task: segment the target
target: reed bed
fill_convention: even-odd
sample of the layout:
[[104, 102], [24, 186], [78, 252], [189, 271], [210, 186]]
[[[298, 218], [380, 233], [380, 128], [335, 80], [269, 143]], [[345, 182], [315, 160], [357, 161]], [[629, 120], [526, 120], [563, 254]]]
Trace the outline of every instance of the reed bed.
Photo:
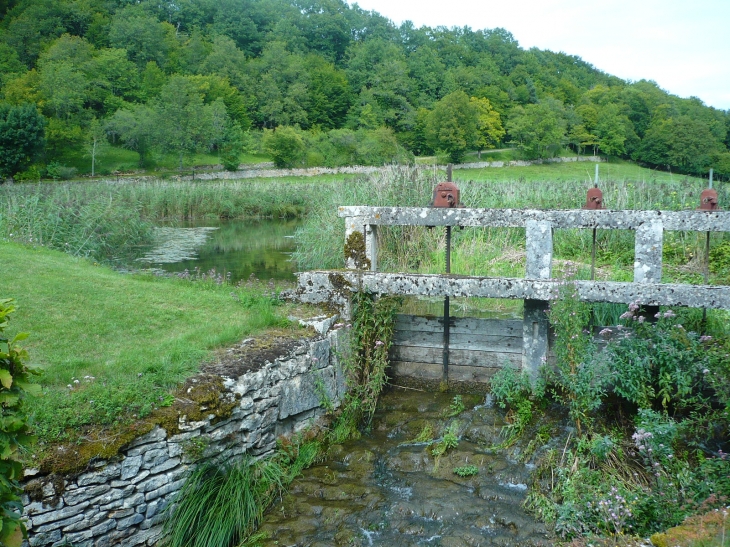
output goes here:
[[285, 183], [240, 181], [228, 182], [125, 181], [120, 183], [102, 182], [0, 186], [0, 238], [66, 251], [73, 255], [88, 257], [100, 261], [113, 261], [127, 258], [135, 253], [137, 247], [151, 243], [154, 224], [163, 221], [210, 218], [291, 218], [303, 215], [307, 209], [312, 183], [294, 185]]

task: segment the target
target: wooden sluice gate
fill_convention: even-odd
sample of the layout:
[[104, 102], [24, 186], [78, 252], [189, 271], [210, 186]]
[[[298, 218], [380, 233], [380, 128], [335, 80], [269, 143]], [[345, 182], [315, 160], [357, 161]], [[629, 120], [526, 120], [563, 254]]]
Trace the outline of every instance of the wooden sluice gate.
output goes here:
[[[553, 229], [619, 229], [635, 231], [633, 282], [582, 280], [574, 282], [578, 299], [588, 302], [635, 303], [652, 310], [661, 305], [730, 310], [730, 287], [723, 286], [662, 283], [662, 255], [664, 231], [730, 232], [730, 212], [707, 208], [694, 211], [619, 211], [599, 209], [565, 210], [523, 210], [501, 209], [368, 207], [339, 207], [339, 216], [345, 219], [346, 251], [355, 240], [361, 242], [361, 257], [354, 252], [346, 253], [346, 270], [301, 272], [298, 276], [298, 294], [303, 301], [315, 303], [327, 302], [339, 307], [345, 317], [349, 314], [349, 295], [355, 290], [364, 290], [380, 295], [524, 299], [524, 314], [521, 321], [466, 318], [449, 318], [447, 336], [440, 337], [446, 322], [442, 319], [399, 315], [391, 357], [395, 373], [400, 376], [485, 382], [499, 368], [509, 363], [520, 366], [534, 377], [548, 357], [550, 330], [546, 312], [550, 300], [555, 298], [561, 281], [552, 277]], [[382, 273], [377, 268], [377, 231], [379, 227], [397, 225], [525, 228], [526, 274], [524, 278], [498, 278], [441, 274]], [[442, 355], [446, 356], [442, 370]]]

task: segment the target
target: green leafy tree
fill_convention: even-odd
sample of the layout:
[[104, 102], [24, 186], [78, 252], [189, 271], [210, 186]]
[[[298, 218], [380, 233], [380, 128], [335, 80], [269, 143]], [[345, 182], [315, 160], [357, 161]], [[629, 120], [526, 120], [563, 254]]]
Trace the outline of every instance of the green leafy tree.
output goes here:
[[0, 544], [9, 547], [20, 547], [27, 534], [24, 523], [21, 519], [22, 509], [21, 499], [22, 489], [19, 483], [23, 476], [22, 466], [20, 462], [21, 450], [28, 447], [34, 439], [30, 435], [24, 409], [28, 396], [38, 394], [40, 387], [31, 382], [32, 375], [36, 373], [23, 362], [27, 359], [27, 352], [16, 345], [28, 336], [22, 332], [9, 340], [4, 334], [9, 322], [9, 315], [16, 310], [11, 299], [0, 299]]
[[14, 106], [0, 103], [0, 178], [11, 177], [29, 166], [33, 161], [43, 150], [45, 142], [44, 137], [45, 120], [34, 105], [29, 104], [18, 106]]
[[651, 164], [678, 168], [683, 171], [696, 174], [702, 174], [709, 168], [712, 156], [723, 148], [706, 124], [687, 116], [680, 116], [676, 118], [671, 117], [663, 120], [655, 120], [647, 129], [638, 154], [638, 159]]
[[449, 155], [450, 161], [456, 163], [460, 162], [466, 151], [476, 147], [482, 137], [479, 126], [480, 122], [479, 116], [480, 112], [478, 108], [463, 91], [457, 91], [447, 95], [437, 103], [428, 118], [426, 128], [426, 139], [432, 149], [445, 151]]
[[187, 78], [175, 75], [162, 89], [159, 98], [154, 108], [154, 133], [157, 144], [163, 151], [173, 153], [178, 156], [179, 168], [182, 170], [184, 155], [200, 150], [210, 143], [212, 131], [212, 120], [210, 108], [205, 106], [201, 95], [193, 82]]
[[470, 102], [476, 109], [478, 118], [477, 123], [478, 138], [476, 143], [481, 158], [481, 150], [495, 147], [501, 141], [505, 134], [499, 113], [493, 108], [489, 100], [485, 98], [470, 97]]
[[271, 156], [276, 166], [280, 168], [290, 168], [301, 163], [304, 157], [305, 149], [305, 141], [300, 131], [293, 127], [287, 126], [281, 126], [273, 130], [265, 130], [263, 140], [263, 145], [265, 152]]
[[145, 167], [154, 139], [154, 114], [151, 108], [145, 105], [135, 105], [128, 108], [118, 110], [109, 120], [106, 127], [107, 131], [122, 142], [124, 147], [139, 153], [139, 167]]
[[109, 144], [107, 139], [107, 135], [105, 127], [98, 119], [94, 118], [91, 122], [87, 130], [85, 141], [85, 150], [86, 154], [91, 160], [91, 177], [95, 176], [96, 172], [96, 164], [98, 156], [105, 150], [108, 148]]
[[566, 130], [566, 121], [557, 111], [545, 103], [518, 106], [513, 109], [507, 124], [507, 129], [511, 137], [528, 156], [541, 158], [546, 157], [553, 151], [560, 147], [565, 138]]

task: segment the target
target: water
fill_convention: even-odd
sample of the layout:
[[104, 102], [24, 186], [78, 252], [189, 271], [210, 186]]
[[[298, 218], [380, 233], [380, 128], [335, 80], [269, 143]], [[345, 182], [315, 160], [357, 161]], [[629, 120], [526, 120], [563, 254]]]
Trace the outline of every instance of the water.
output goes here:
[[295, 248], [294, 233], [301, 220], [272, 220], [242, 221], [199, 221], [173, 226], [161, 226], [156, 229], [155, 245], [141, 250], [134, 263], [135, 267], [174, 273], [198, 268], [203, 272], [213, 269], [230, 274], [231, 282], [248, 279], [252, 274], [259, 279], [266, 280], [272, 279], [293, 281], [296, 266], [290, 259]]
[[[455, 417], [446, 417], [452, 395], [395, 389], [381, 398], [371, 432], [358, 440], [333, 447], [326, 461], [307, 470], [293, 484], [281, 503], [268, 512], [260, 529], [269, 535], [263, 546], [330, 547], [340, 545], [386, 547], [434, 546], [439, 547], [532, 546], [552, 544], [544, 527], [522, 509], [532, 466], [519, 461], [520, 443], [506, 453], [493, 451], [489, 447], [502, 441], [500, 430], [505, 424], [502, 412], [482, 404]], [[438, 438], [456, 420], [460, 439], [458, 446], [436, 459], [426, 443], [413, 442], [426, 425], [430, 425]], [[454, 468], [466, 465], [478, 466], [477, 475], [462, 478], [454, 473]], [[480, 400], [463, 396], [468, 408]]]

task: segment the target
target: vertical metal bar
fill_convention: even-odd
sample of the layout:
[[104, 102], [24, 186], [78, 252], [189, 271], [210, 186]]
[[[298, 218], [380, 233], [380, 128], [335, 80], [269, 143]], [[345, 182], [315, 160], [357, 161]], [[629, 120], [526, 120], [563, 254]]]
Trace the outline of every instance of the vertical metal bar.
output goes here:
[[[442, 380], [447, 386], [448, 384], [449, 351], [450, 337], [450, 299], [447, 295], [444, 299], [444, 308], [443, 319], [444, 323], [443, 346], [443, 365]], [[451, 232], [451, 226], [446, 226], [445, 270], [446, 275], [451, 273], [450, 268]], [[448, 182], [452, 182], [452, 176], [453, 164], [448, 163], [446, 173]]]
[[[707, 231], [706, 236], [705, 254], [704, 275], [704, 284], [707, 285], [709, 284], [709, 264], [710, 242], [710, 231]], [[703, 307], [702, 328], [702, 332], [705, 333], [706, 331], [707, 315], [707, 309]], [[714, 172], [713, 168], [710, 168], [709, 177], [709, 188], [712, 189], [713, 187], [713, 176]]]
[[[443, 317], [444, 325], [443, 348], [443, 367], [442, 380], [448, 383], [449, 352], [450, 336], [450, 300], [448, 295], [444, 299], [444, 312]], [[448, 275], [450, 272], [450, 258], [451, 236], [451, 226], [446, 226], [446, 242], [445, 265], [445, 271]]]
[[595, 270], [596, 248], [597, 228], [593, 227], [592, 246], [592, 254], [591, 277], [591, 281], [595, 280]]

